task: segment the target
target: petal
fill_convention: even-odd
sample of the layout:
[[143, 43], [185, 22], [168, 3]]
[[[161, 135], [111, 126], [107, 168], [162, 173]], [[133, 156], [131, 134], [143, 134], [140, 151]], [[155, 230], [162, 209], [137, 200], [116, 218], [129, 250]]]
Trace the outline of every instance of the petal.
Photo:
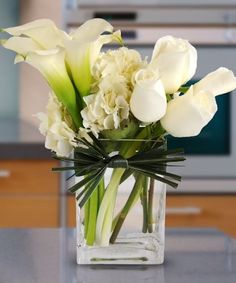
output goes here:
[[45, 140], [45, 146], [46, 148], [51, 150], [55, 152], [56, 152], [57, 142], [54, 137], [54, 135], [49, 132], [50, 133], [47, 133]]
[[166, 53], [159, 55], [158, 60], [150, 64], [150, 67], [157, 70], [159, 73], [166, 92], [168, 94], [176, 92], [185, 81], [183, 78], [184, 74], [183, 73], [187, 70], [188, 58], [185, 52], [180, 52], [176, 53]]
[[236, 87], [236, 78], [231, 70], [229, 70], [226, 68], [220, 67], [222, 68], [219, 68], [215, 71], [210, 73], [197, 83], [194, 86], [194, 92], [197, 93], [202, 90], [212, 92], [215, 96], [227, 93], [235, 89]]
[[95, 40], [99, 37], [98, 36], [105, 32], [110, 32], [110, 34], [113, 30], [113, 26], [110, 23], [103, 19], [97, 18], [95, 18], [87, 21], [76, 30], [74, 31], [70, 34], [73, 39], [77, 39], [81, 41], [81, 43], [84, 42], [90, 42]]
[[41, 27], [50, 26], [54, 25], [54, 24], [51, 20], [47, 19], [39, 19], [34, 21], [18, 26], [4, 29], [4, 31], [14, 36], [19, 36], [23, 34], [29, 30]]
[[91, 42], [87, 41], [82, 41], [79, 39], [69, 40], [65, 42], [66, 52], [66, 60], [76, 86], [81, 96], [85, 96], [89, 95], [91, 86], [92, 78], [92, 69], [98, 57], [100, 52], [103, 45], [120, 39], [120, 35], [119, 30], [117, 33], [111, 34], [98, 36], [95, 40]]
[[203, 91], [198, 93], [199, 94], [194, 95], [192, 86], [187, 93], [172, 100], [168, 104], [166, 114], [161, 120], [161, 124], [164, 129], [170, 134], [176, 137], [186, 137], [195, 136], [199, 134], [203, 127], [209, 123], [209, 122], [214, 116], [217, 110], [217, 106], [214, 95], [210, 92]]
[[122, 44], [121, 32], [119, 30], [115, 32], [110, 34], [104, 35], [99, 36], [91, 45], [90, 50], [90, 66], [92, 72], [92, 68], [97, 59], [102, 48], [104, 44], [107, 44], [112, 42], [116, 42], [120, 44]]
[[66, 54], [66, 61], [69, 68], [75, 84], [81, 96], [85, 96], [89, 94], [91, 86], [92, 77], [90, 71], [90, 60], [89, 56], [90, 48], [90, 43], [81, 43], [80, 45], [79, 41], [75, 40], [70, 40], [72, 41], [67, 41], [65, 42]]
[[73, 146], [66, 140], [62, 139], [57, 142], [56, 152], [58, 156], [60, 156], [69, 157], [70, 155], [73, 151]]
[[104, 129], [114, 129], [114, 120], [113, 115], [109, 115], [104, 119], [103, 126], [104, 124]]
[[42, 49], [49, 49], [54, 48], [57, 46], [63, 46], [64, 44], [64, 40], [69, 37], [67, 36], [65, 32], [62, 31], [57, 28], [54, 22], [48, 19], [39, 19], [23, 25], [15, 27], [4, 29], [4, 31], [14, 36], [17, 36], [24, 35], [29, 37], [42, 47]]
[[23, 37], [19, 37], [15, 36], [17, 37], [12, 37], [5, 41], [2, 45], [5, 48], [14, 51], [18, 54], [24, 57], [30, 52], [35, 51], [41, 49], [41, 46], [31, 39], [29, 38]]
[[33, 116], [37, 117], [40, 121], [41, 122], [39, 126], [39, 130], [41, 134], [45, 136], [47, 134], [48, 124], [48, 116], [44, 113], [40, 112], [36, 114]]
[[25, 57], [21, 55], [17, 54], [15, 57], [14, 62], [14, 64], [16, 64], [24, 61], [25, 59]]
[[161, 119], [165, 115], [167, 104], [167, 102], [164, 88], [161, 80], [153, 81], [151, 84], [149, 79], [148, 81], [143, 81], [136, 84], [130, 100], [130, 105], [131, 111], [136, 118], [141, 121], [146, 123], [155, 122]]
[[81, 124], [81, 118], [79, 114], [79, 111], [77, 103], [76, 94], [73, 86], [67, 72], [64, 60], [65, 54], [64, 50], [60, 48], [52, 49], [53, 50], [30, 52], [26, 57], [26, 62], [28, 63], [40, 71], [47, 81], [56, 95], [59, 101], [65, 106], [72, 117], [76, 127], [78, 128]]
[[196, 71], [197, 63], [197, 52], [195, 48], [186, 40], [179, 38], [175, 38], [171, 36], [166, 36], [159, 39], [156, 43], [149, 66], [160, 73], [160, 79], [161, 79], [165, 88], [166, 93], [174, 93], [178, 90], [180, 86], [184, 84], [192, 78]]

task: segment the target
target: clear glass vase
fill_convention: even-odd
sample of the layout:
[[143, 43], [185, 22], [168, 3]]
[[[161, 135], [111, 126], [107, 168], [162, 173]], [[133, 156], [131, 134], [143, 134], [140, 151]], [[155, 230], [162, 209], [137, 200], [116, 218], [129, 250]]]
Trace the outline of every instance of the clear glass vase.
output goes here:
[[77, 202], [76, 208], [77, 210], [76, 216], [77, 220], [77, 263], [81, 265], [86, 264], [117, 264], [134, 265], [157, 264], [162, 264], [164, 260], [165, 220], [165, 212], [166, 184], [156, 181], [141, 174], [132, 175], [122, 182], [123, 169], [113, 169], [113, 171], [107, 170], [104, 179], [93, 194], [87, 204], [81, 210]]

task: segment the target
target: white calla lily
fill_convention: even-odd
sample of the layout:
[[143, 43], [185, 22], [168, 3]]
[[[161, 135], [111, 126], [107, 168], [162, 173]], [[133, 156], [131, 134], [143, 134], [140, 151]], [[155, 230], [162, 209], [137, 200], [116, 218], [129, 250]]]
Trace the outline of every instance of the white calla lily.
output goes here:
[[16, 36], [22, 36], [20, 35], [26, 36], [32, 39], [37, 44], [42, 48], [39, 49], [49, 49], [54, 48], [58, 46], [64, 46], [64, 40], [69, 39], [69, 36], [63, 31], [57, 28], [54, 22], [48, 19], [40, 19], [28, 23], [23, 25], [10, 28], [7, 28], [3, 30], [11, 35]]
[[161, 124], [164, 129], [170, 134], [175, 137], [186, 137], [195, 136], [199, 134], [203, 127], [207, 125], [214, 116], [217, 110], [217, 106], [216, 102], [215, 97], [212, 93], [206, 90], [203, 90], [196, 93], [195, 94], [193, 85], [185, 94], [181, 96], [177, 96], [172, 100], [168, 104], [166, 114], [161, 120]]
[[139, 71], [138, 71], [135, 77], [135, 82], [136, 82], [130, 101], [130, 105], [131, 111], [136, 118], [141, 121], [147, 123], [155, 122], [161, 119], [165, 114], [167, 106], [167, 101], [165, 91], [162, 82], [158, 77], [157, 79], [155, 74], [150, 70], [144, 69]]
[[171, 36], [166, 36], [159, 39], [156, 43], [149, 66], [159, 73], [161, 79], [165, 89], [166, 93], [170, 94], [174, 93], [184, 84], [192, 78], [195, 73], [197, 65], [197, 52], [195, 48], [187, 41], [179, 38], [175, 38]]
[[81, 124], [81, 120], [77, 106], [77, 102], [76, 95], [73, 85], [68, 75], [65, 64], [65, 51], [61, 48], [57, 48], [55, 49], [48, 50], [31, 52], [26, 56], [25, 61], [29, 64], [38, 69], [47, 81], [59, 100], [65, 106], [72, 117], [76, 127], [79, 128]]
[[92, 77], [90, 72], [89, 51], [90, 43], [85, 43], [80, 45], [79, 42], [78, 42], [74, 40], [70, 40], [65, 43], [66, 53], [66, 63], [70, 73], [77, 88], [79, 92], [82, 96], [89, 94], [89, 92], [91, 84]]
[[[72, 76], [80, 95], [85, 96], [89, 94], [91, 86], [92, 76], [92, 69], [95, 62], [100, 52], [103, 45], [109, 43], [113, 41], [122, 42], [120, 32], [111, 33], [113, 28], [107, 21], [100, 19], [93, 19], [86, 22], [85, 24], [78, 28], [78, 30], [71, 34], [72, 40], [65, 41], [66, 55], [66, 59], [67, 65], [70, 70]], [[105, 32], [109, 32], [112, 34], [100, 35]]]
[[215, 96], [227, 93], [235, 89], [236, 87], [236, 78], [231, 70], [228, 69], [223, 67], [221, 67], [217, 69], [217, 70], [210, 73], [201, 80], [194, 85], [194, 91], [197, 92], [204, 89], [204, 90], [209, 91], [215, 95]]

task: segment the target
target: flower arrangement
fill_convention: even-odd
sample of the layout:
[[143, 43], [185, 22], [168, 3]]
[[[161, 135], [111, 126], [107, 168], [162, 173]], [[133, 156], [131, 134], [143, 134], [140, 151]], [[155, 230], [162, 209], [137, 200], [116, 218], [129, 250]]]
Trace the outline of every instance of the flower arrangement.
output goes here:
[[[88, 21], [69, 34], [57, 28], [52, 21], [45, 19], [37, 20], [24, 25], [1, 30], [11, 35], [9, 39], [0, 41], [3, 47], [16, 52], [15, 63], [25, 62], [39, 70], [51, 88], [46, 112], [35, 115], [41, 120], [39, 130], [46, 137], [45, 146], [53, 152], [55, 158], [72, 163], [66, 167], [54, 168], [54, 171], [71, 170], [81, 179], [69, 190], [75, 194], [80, 206], [85, 208], [84, 224], [86, 246], [106, 246], [115, 242], [127, 215], [140, 198], [144, 209], [142, 233], [153, 233], [153, 227], [149, 222], [152, 217], [152, 209], [153, 181], [157, 180], [177, 188], [181, 177], [166, 170], [174, 162], [184, 161], [182, 149], [168, 150], [165, 143], [166, 137], [169, 134], [175, 137], [188, 137], [198, 135], [203, 127], [208, 124], [217, 111], [216, 96], [229, 92], [236, 88], [236, 79], [232, 71], [222, 67], [211, 73], [198, 82], [190, 86], [185, 85], [195, 74], [197, 66], [197, 51], [187, 40], [166, 36], [157, 40], [150, 60], [144, 58], [135, 50], [125, 47], [120, 31], [114, 31], [112, 25], [105, 20], [96, 18]], [[115, 216], [114, 211], [119, 185], [132, 175], [134, 180], [134, 186], [121, 212]], [[109, 183], [105, 186], [104, 177], [107, 167], [113, 170]], [[109, 43], [120, 45], [114, 50], [102, 51], [102, 46]]]

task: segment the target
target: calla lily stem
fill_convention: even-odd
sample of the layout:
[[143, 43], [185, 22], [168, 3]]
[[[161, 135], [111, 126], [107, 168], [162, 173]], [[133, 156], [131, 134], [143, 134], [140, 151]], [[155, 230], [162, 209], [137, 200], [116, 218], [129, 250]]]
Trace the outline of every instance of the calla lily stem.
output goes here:
[[114, 243], [119, 233], [124, 221], [126, 218], [129, 212], [131, 207], [132, 207], [134, 202], [137, 197], [137, 195], [140, 195], [142, 189], [144, 176], [142, 175], [138, 175], [134, 186], [131, 193], [130, 194], [128, 199], [120, 214], [115, 227], [113, 231], [112, 235], [110, 239], [110, 243]]

